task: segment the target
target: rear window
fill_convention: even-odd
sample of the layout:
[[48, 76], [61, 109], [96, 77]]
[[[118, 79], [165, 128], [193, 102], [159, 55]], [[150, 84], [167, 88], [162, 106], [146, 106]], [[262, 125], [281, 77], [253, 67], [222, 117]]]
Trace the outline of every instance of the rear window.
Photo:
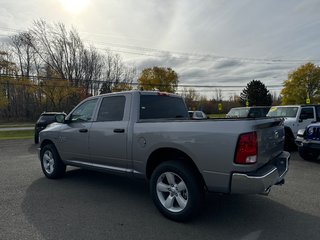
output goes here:
[[227, 117], [232, 118], [246, 118], [248, 117], [249, 109], [247, 108], [234, 108], [236, 109], [232, 109], [228, 112]]
[[184, 102], [182, 98], [169, 96], [165, 95], [140, 95], [140, 119], [169, 119], [184, 118], [188, 118], [188, 112]]
[[55, 115], [41, 115], [41, 116], [38, 121], [39, 122], [43, 122], [50, 123], [55, 122]]

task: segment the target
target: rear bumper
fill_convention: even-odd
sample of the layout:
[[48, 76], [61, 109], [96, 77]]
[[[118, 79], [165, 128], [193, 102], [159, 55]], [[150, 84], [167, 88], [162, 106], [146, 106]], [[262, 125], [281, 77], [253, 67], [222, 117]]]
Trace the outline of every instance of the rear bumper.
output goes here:
[[284, 151], [278, 156], [269, 163], [261, 168], [254, 172], [244, 173], [233, 173], [231, 183], [231, 193], [238, 194], [252, 194], [265, 193], [269, 191], [272, 186], [283, 182], [285, 176], [288, 170], [288, 163], [290, 158], [290, 154]]

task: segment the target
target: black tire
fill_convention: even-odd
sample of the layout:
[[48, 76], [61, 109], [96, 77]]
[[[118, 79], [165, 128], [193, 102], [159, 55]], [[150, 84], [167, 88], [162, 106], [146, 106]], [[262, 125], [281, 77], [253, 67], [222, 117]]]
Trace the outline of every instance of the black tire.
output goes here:
[[319, 152], [317, 152], [310, 150], [304, 149], [306, 148], [299, 147], [298, 150], [300, 156], [305, 160], [309, 161], [313, 161], [317, 160], [319, 156]]
[[37, 144], [39, 143], [39, 133], [35, 132], [34, 137], [34, 143]]
[[[166, 161], [157, 166], [151, 176], [150, 187], [150, 192], [154, 203], [160, 212], [166, 217], [172, 220], [180, 222], [187, 221], [196, 216], [200, 211], [203, 204], [204, 196], [204, 186], [194, 170], [178, 161]], [[168, 178], [166, 174], [173, 176], [174, 182], [175, 183], [170, 186]], [[170, 200], [172, 207], [167, 207], [164, 205], [167, 200]], [[163, 184], [164, 191], [157, 189], [158, 184]], [[186, 190], [184, 190], [183, 183], [185, 186]]]
[[65, 174], [66, 168], [66, 166], [62, 161], [54, 145], [52, 144], [48, 144], [41, 148], [40, 155], [40, 159], [42, 170], [46, 177], [52, 179], [56, 179], [61, 177]]

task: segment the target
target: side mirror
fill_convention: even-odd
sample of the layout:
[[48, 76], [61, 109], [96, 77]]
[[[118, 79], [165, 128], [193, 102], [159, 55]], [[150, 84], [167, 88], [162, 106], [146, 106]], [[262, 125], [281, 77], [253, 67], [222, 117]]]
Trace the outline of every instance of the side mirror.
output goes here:
[[55, 117], [56, 122], [60, 123], [64, 123], [65, 121], [65, 115], [63, 114], [57, 114]]

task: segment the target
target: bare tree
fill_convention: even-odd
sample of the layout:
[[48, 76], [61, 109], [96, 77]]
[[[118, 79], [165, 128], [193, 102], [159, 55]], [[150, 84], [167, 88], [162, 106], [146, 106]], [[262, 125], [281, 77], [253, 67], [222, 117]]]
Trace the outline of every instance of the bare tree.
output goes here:
[[222, 90], [218, 88], [216, 89], [215, 90], [215, 100], [219, 102], [220, 100], [221, 102], [223, 97], [222, 94]]
[[74, 28], [68, 29], [61, 23], [53, 24], [49, 24], [42, 20], [35, 21], [31, 29], [25, 32], [18, 33], [10, 37], [11, 42], [0, 48], [0, 116], [10, 119], [35, 119], [42, 110], [70, 110], [75, 104], [89, 95], [96, 95], [100, 92], [108, 92], [128, 90], [132, 89], [132, 82], [137, 79], [136, 69], [132, 66], [125, 64], [120, 56], [109, 51], [105, 53], [101, 53], [94, 47], [85, 45], [77, 32]]
[[103, 65], [103, 56], [92, 47], [86, 48], [77, 31], [73, 27], [71, 30], [67, 30], [64, 24], [60, 23], [51, 25], [42, 20], [34, 21], [34, 25], [31, 31], [35, 40], [32, 46], [46, 65], [53, 69], [58, 73], [60, 78], [69, 80], [75, 86], [85, 86], [86, 90], [89, 92], [94, 90], [92, 82], [101, 78]]
[[183, 97], [188, 108], [188, 109], [192, 109], [196, 107], [197, 103], [200, 99], [200, 94], [193, 88], [183, 88], [181, 95]]
[[22, 32], [17, 34], [10, 37], [11, 41], [12, 48], [16, 58], [17, 58], [17, 64], [19, 67], [20, 74], [24, 77], [28, 77], [33, 73], [37, 71], [39, 67], [38, 62], [34, 60], [36, 60], [36, 53], [32, 47], [33, 35], [29, 32]]
[[119, 91], [128, 90], [132, 89], [132, 83], [136, 77], [137, 76], [136, 69], [133, 67], [127, 66], [123, 63], [122, 59], [119, 54], [114, 54], [110, 51], [106, 51], [105, 62], [105, 69], [106, 69], [104, 73], [103, 80], [104, 81], [101, 88], [100, 93], [107, 93], [115, 91]]

